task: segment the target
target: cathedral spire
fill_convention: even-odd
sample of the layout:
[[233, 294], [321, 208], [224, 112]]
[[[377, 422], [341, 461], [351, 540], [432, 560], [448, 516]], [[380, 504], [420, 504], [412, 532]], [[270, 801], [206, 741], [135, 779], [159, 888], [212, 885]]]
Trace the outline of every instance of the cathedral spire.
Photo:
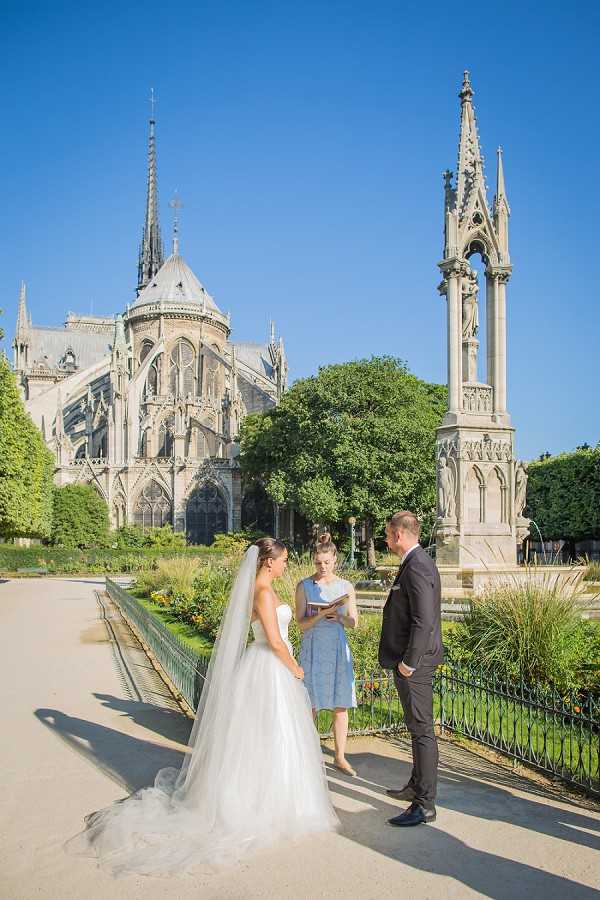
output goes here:
[[483, 168], [483, 158], [481, 152], [474, 108], [472, 101], [474, 93], [470, 80], [469, 72], [465, 70], [462, 87], [459, 95], [461, 102], [461, 117], [459, 147], [457, 170], [457, 192], [456, 203], [459, 216], [463, 215], [473, 193], [481, 186], [485, 194], [485, 186]]
[[155, 103], [153, 88], [151, 94], [151, 116], [149, 122], [148, 166], [146, 211], [142, 242], [140, 249], [138, 267], [138, 284], [137, 291], [138, 295], [157, 273], [164, 261], [164, 256], [159, 224], [158, 209], [156, 164], [155, 127], [154, 107]]

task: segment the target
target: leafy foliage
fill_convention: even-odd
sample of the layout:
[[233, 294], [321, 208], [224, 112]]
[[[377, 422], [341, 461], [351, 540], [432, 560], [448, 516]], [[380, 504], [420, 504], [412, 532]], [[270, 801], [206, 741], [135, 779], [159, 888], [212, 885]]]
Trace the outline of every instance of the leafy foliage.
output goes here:
[[523, 579], [489, 588], [482, 596], [473, 600], [463, 622], [457, 624], [450, 634], [449, 645], [451, 656], [458, 662], [475, 662], [501, 678], [521, 679], [530, 684], [541, 684], [567, 690], [581, 686], [587, 679], [582, 675], [583, 667], [593, 661], [594, 646], [600, 629], [581, 619], [578, 592], [547, 576], [543, 578], [534, 569]]
[[351, 516], [380, 528], [388, 515], [400, 508], [412, 509], [422, 518], [432, 518], [435, 510], [435, 432], [446, 408], [446, 388], [420, 381], [400, 360], [384, 357], [328, 366], [320, 369], [318, 375], [295, 383], [276, 408], [245, 418], [241, 431], [241, 463], [245, 476], [262, 480], [273, 501], [293, 504], [311, 521], [334, 523]]
[[91, 485], [71, 484], [54, 488], [52, 543], [68, 548], [106, 547], [109, 539], [109, 529], [108, 508], [106, 502]]
[[50, 534], [52, 518], [52, 480], [54, 468], [53, 456], [47, 448], [40, 432], [26, 412], [18, 390], [16, 380], [4, 356], [0, 354], [0, 533], [6, 538], [18, 536], [47, 538]]
[[579, 449], [573, 452], [550, 457], [530, 464], [525, 513], [537, 523], [545, 539], [578, 541], [586, 539], [600, 538], [600, 446], [595, 449]]

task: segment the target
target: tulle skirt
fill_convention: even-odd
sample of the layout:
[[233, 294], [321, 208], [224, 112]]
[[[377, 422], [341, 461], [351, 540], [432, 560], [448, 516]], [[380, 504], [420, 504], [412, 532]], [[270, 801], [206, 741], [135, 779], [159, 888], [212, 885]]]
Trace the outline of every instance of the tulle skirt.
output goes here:
[[68, 843], [68, 851], [97, 857], [100, 865], [116, 875], [130, 872], [151, 875], [168, 875], [192, 869], [195, 865], [230, 863], [257, 849], [313, 833], [335, 830], [339, 823], [329, 797], [319, 739], [313, 723], [309, 698], [303, 683], [294, 678], [265, 643], [256, 641], [245, 651], [231, 686], [231, 713], [223, 746], [210, 748], [214, 755], [210, 762], [210, 781], [190, 766], [184, 786], [177, 785], [177, 769], [162, 769], [158, 774], [154, 785], [87, 817], [85, 830]]

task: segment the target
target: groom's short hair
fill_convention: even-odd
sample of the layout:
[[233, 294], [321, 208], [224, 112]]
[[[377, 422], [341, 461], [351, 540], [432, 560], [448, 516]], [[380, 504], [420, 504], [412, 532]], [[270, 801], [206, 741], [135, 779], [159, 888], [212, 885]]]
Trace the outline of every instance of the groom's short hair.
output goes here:
[[390, 517], [388, 523], [393, 530], [399, 530], [401, 529], [412, 534], [418, 539], [421, 531], [421, 525], [416, 515], [409, 511], [399, 511]]

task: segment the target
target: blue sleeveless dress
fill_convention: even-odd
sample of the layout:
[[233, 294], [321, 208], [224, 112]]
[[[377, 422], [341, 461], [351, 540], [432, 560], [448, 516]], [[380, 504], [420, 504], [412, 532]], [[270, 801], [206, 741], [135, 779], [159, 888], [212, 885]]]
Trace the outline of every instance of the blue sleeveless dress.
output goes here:
[[[343, 625], [324, 619], [303, 634], [300, 655], [300, 663], [305, 673], [304, 682], [309, 694], [312, 706], [315, 710], [357, 707], [352, 656]], [[347, 581], [337, 578], [328, 584], [316, 584], [311, 577], [302, 581], [308, 609], [311, 600], [319, 602], [332, 602], [347, 592], [351, 586]], [[336, 610], [342, 614], [347, 615], [347, 604]]]

